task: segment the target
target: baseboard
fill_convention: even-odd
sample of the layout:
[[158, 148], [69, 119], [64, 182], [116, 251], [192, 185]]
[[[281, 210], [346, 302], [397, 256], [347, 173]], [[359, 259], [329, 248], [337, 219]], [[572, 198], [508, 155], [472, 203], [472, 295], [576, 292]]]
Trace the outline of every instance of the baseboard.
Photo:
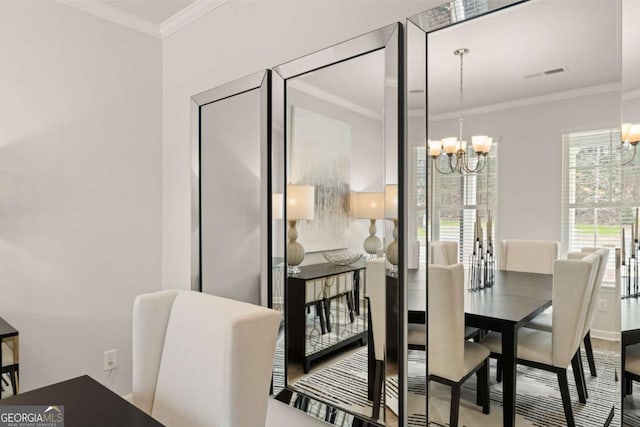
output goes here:
[[122, 396], [122, 398], [128, 401], [128, 402], [132, 402], [132, 397], [133, 399], [132, 393], [128, 393], [128, 394]]
[[620, 341], [620, 333], [618, 332], [611, 331], [605, 330], [591, 329], [591, 337], [603, 340], [614, 341]]

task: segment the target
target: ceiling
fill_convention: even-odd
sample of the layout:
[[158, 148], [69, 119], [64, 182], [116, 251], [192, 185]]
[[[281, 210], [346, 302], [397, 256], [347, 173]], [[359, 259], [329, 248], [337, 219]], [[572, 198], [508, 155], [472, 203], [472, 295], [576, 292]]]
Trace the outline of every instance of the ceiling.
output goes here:
[[[473, 108], [571, 91], [615, 89], [621, 78], [620, 25], [621, 10], [618, 2], [594, 0], [533, 0], [526, 3], [432, 33], [428, 36], [429, 106], [431, 115], [452, 113], [459, 109], [459, 58], [453, 55], [454, 50], [461, 47], [471, 49], [464, 62], [464, 110]], [[380, 88], [384, 81], [382, 56], [367, 55], [319, 71], [304, 77], [305, 82], [324, 92], [371, 111], [382, 113], [384, 94]], [[407, 86], [411, 91], [408, 101], [410, 110], [424, 109], [424, 80], [411, 75]], [[564, 66], [567, 72], [525, 79], [524, 76]], [[639, 39], [640, 24], [625, 29], [625, 36], [634, 41]], [[624, 0], [630, 3], [636, 17], [640, 19], [640, 1]], [[640, 73], [633, 73], [629, 80], [640, 80]], [[640, 54], [628, 57], [640, 61]], [[630, 81], [625, 86], [640, 87]], [[629, 41], [629, 49], [638, 45]], [[408, 58], [420, 57], [409, 52]]]
[[196, 0], [89, 0], [105, 4], [111, 7], [119, 9], [123, 12], [157, 25], [162, 23], [191, 4]]

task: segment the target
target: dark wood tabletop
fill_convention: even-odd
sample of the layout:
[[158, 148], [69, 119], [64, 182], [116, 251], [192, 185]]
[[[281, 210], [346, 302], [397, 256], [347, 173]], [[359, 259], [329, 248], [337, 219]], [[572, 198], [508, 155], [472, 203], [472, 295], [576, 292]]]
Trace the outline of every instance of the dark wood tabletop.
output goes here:
[[15, 405], [31, 405], [64, 406], [64, 427], [84, 427], [88, 426], [97, 427], [158, 427], [163, 425], [151, 417], [90, 377], [85, 375], [8, 398], [0, 400], [0, 406]]
[[328, 262], [303, 266], [299, 267], [301, 272], [294, 274], [289, 274], [289, 277], [291, 277], [302, 280], [312, 280], [354, 271], [362, 270], [366, 268], [366, 260], [362, 259], [352, 265], [342, 266], [333, 264]]

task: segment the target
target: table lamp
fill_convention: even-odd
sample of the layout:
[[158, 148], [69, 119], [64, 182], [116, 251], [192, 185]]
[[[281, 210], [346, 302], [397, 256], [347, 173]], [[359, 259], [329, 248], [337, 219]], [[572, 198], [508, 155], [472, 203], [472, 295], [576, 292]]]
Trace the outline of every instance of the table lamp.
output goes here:
[[293, 274], [301, 272], [298, 266], [303, 260], [305, 255], [303, 246], [297, 241], [298, 233], [296, 229], [296, 224], [298, 220], [313, 220], [315, 209], [315, 187], [311, 185], [287, 185], [287, 209], [286, 213], [289, 224], [287, 250], [287, 258], [288, 272]]
[[398, 257], [398, 249], [397, 245], [398, 231], [398, 185], [386, 185], [385, 190], [385, 217], [393, 221], [394, 226], [393, 235], [394, 240], [387, 246], [386, 253], [386, 258], [392, 266], [391, 271], [397, 271]]
[[363, 247], [366, 252], [371, 255], [375, 255], [378, 249], [382, 248], [382, 241], [376, 235], [376, 219], [381, 219], [385, 217], [384, 206], [384, 193], [380, 192], [360, 192], [354, 194], [352, 200], [352, 213], [354, 218], [365, 219], [370, 219], [369, 236], [363, 241]]

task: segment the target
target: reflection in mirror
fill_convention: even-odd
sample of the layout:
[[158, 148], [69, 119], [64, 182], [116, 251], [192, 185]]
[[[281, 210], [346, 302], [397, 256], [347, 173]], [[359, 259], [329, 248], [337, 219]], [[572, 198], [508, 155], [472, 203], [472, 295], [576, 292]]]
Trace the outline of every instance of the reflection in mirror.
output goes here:
[[[266, 218], [261, 215], [267, 202], [266, 163], [269, 129], [267, 109], [269, 94], [269, 71], [262, 71], [225, 85], [192, 96], [192, 240], [192, 289], [250, 303], [267, 305], [268, 295], [265, 260], [267, 236]], [[229, 256], [231, 250], [235, 256]]]
[[633, 124], [640, 132], [640, 43], [640, 3], [635, 1], [622, 0], [622, 111], [623, 135], [621, 139], [626, 142], [623, 148], [623, 162], [629, 162], [622, 167], [622, 198], [628, 201], [628, 209], [623, 210], [622, 225], [623, 232], [621, 260], [622, 292], [621, 321], [621, 364], [622, 378], [621, 383], [623, 414], [623, 425], [635, 426], [640, 424], [640, 402], [638, 398], [640, 391], [640, 321], [640, 288], [637, 268], [639, 255], [638, 250], [638, 231], [637, 209], [640, 205], [640, 155], [634, 156], [636, 149], [628, 142], [635, 142], [640, 136], [633, 137], [633, 132], [625, 132], [625, 124]]
[[[433, 263], [460, 263], [465, 267], [464, 304], [450, 319], [431, 317], [440, 313], [432, 304], [447, 296], [429, 294], [429, 420], [439, 426], [453, 421], [452, 403], [460, 397], [458, 424], [478, 427], [500, 425], [567, 425], [594, 426], [620, 424], [616, 377], [619, 371], [618, 332], [620, 283], [616, 280], [615, 247], [619, 245], [619, 226], [625, 211], [620, 191], [620, 49], [619, 40], [620, 2], [558, 2], [530, 1], [435, 32], [425, 25], [428, 84], [425, 95], [416, 81], [414, 94], [410, 76], [409, 109], [409, 137], [416, 141], [440, 141], [451, 136], [471, 142], [472, 135], [494, 136], [486, 167], [479, 173], [447, 174], [437, 171], [447, 172], [446, 157], [435, 161], [425, 146], [417, 148], [414, 175], [426, 174], [426, 239], [433, 249], [426, 257]], [[583, 304], [582, 327], [565, 327], [560, 313], [568, 313], [575, 308], [562, 306], [562, 298], [552, 302], [552, 276], [537, 275], [538, 286], [520, 281], [497, 269], [493, 288], [477, 289], [473, 280], [480, 242], [485, 257], [490, 235], [492, 243], [505, 239], [561, 241], [561, 256], [592, 247], [606, 247], [610, 253], [600, 286]], [[555, 367], [550, 342], [557, 340], [559, 330], [569, 331], [576, 351], [580, 342], [589, 352], [575, 359], [574, 372], [584, 371], [587, 404], [578, 403], [574, 382], [570, 382], [571, 397], [563, 402], [560, 389], [566, 387], [554, 369], [571, 369], [572, 362]], [[471, 348], [478, 364], [491, 352], [501, 355], [500, 384], [494, 359], [490, 357], [489, 388], [491, 395], [490, 413], [478, 405], [486, 394], [482, 366], [477, 377], [467, 370], [456, 379], [449, 376], [457, 360], [467, 360]], [[522, 327], [534, 319], [548, 325], [547, 333], [538, 329], [533, 335], [541, 339], [535, 350], [550, 356], [524, 365], [528, 342]], [[433, 346], [453, 317], [466, 320], [458, 328], [468, 340], [449, 355], [439, 353], [450, 347], [447, 339]], [[463, 74], [454, 50], [466, 48]], [[427, 127], [417, 119], [427, 98]], [[460, 379], [465, 379], [461, 395], [454, 388]], [[556, 305], [552, 314], [542, 314], [549, 304]], [[499, 245], [495, 245], [495, 263], [500, 259]], [[471, 346], [468, 337], [487, 347]], [[439, 284], [429, 282], [429, 289], [436, 289]], [[415, 49], [425, 49], [424, 43], [417, 43]], [[415, 54], [410, 43], [408, 58]], [[421, 190], [416, 184], [415, 201]], [[493, 330], [485, 339], [483, 330]], [[421, 20], [410, 18], [419, 27]]]
[[[399, 231], [402, 211], [399, 207], [398, 131], [399, 49], [401, 30], [398, 23], [377, 31], [275, 68], [274, 97], [272, 172], [272, 273], [274, 306], [284, 311], [285, 332], [282, 336], [274, 380], [279, 399], [333, 424], [348, 425], [358, 419], [377, 425], [405, 425], [402, 421], [404, 378], [398, 378], [404, 356], [397, 343], [402, 339], [397, 314], [403, 294], [398, 282], [402, 279], [402, 242]], [[340, 58], [338, 62], [327, 61], [327, 57]]]

